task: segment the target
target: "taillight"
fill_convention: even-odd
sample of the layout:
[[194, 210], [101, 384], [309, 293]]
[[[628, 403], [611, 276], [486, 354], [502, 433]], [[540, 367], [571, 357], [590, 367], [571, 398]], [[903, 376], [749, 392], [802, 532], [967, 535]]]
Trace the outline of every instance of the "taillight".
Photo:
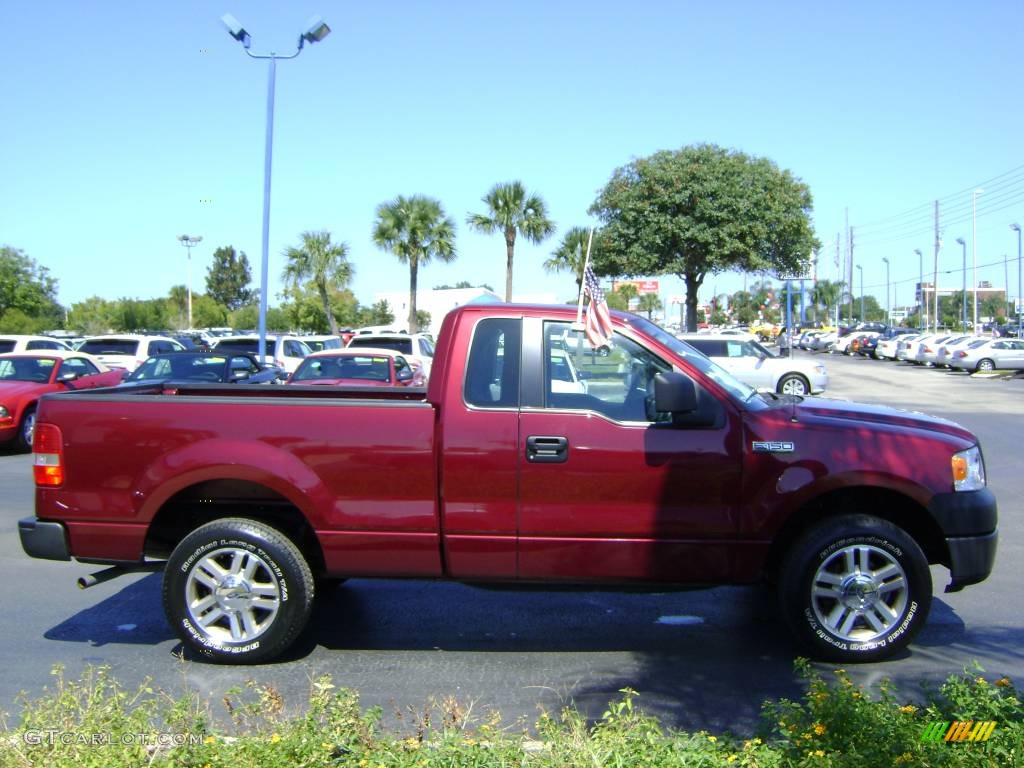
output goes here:
[[962, 350], [958, 350], [960, 351], [955, 352], [953, 356], [959, 358], [963, 358], [967, 356], [966, 352]]
[[63, 442], [62, 433], [57, 425], [38, 423], [34, 427], [33, 446], [34, 461], [33, 466], [33, 472], [36, 485], [41, 486], [60, 486], [64, 483]]

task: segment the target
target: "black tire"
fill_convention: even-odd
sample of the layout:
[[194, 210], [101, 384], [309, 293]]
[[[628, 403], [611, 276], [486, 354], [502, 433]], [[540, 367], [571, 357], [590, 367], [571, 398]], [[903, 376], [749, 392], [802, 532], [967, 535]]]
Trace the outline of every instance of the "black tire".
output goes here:
[[783, 376], [779, 381], [777, 385], [777, 392], [781, 394], [790, 394], [804, 396], [811, 394], [811, 388], [807, 379], [799, 374], [791, 373]]
[[296, 544], [279, 531], [261, 522], [239, 518], [224, 518], [199, 527], [182, 540], [168, 559], [163, 581], [163, 604], [168, 621], [188, 647], [214, 662], [246, 664], [263, 662], [276, 657], [288, 648], [307, 624], [314, 596], [314, 582], [309, 566]]
[[32, 405], [23, 412], [16, 439], [16, 447], [22, 451], [31, 451], [36, 417], [36, 406]]
[[995, 370], [995, 366], [994, 362], [990, 359], [985, 358], [979, 361], [976, 370], [979, 371], [991, 371]]
[[866, 515], [848, 515], [827, 520], [808, 531], [793, 544], [782, 563], [778, 589], [781, 612], [794, 635], [817, 658], [841, 662], [873, 662], [893, 655], [907, 646], [926, 621], [932, 599], [932, 585], [927, 560], [917, 543], [903, 530], [885, 520]]

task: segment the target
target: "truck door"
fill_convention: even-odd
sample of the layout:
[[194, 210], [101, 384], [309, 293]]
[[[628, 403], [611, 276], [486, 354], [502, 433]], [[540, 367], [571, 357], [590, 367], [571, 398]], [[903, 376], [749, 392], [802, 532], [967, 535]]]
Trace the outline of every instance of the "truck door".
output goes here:
[[472, 331], [465, 359], [450, 358], [446, 373], [460, 376], [460, 380], [447, 383], [450, 394], [443, 409], [439, 443], [444, 554], [447, 574], [459, 579], [514, 579], [516, 575], [517, 493], [518, 465], [521, 317], [488, 317], [479, 320]]
[[[597, 355], [571, 323], [525, 318], [523, 331], [522, 402], [519, 429], [519, 578], [524, 580], [713, 582], [729, 579], [734, 555], [741, 473], [739, 415], [717, 400], [712, 400], [717, 409], [705, 422], [689, 426], [673, 426], [670, 416], [653, 410], [653, 376], [672, 367], [633, 339], [616, 332], [608, 355]], [[569, 392], [558, 377], [559, 361], [568, 354], [584, 386]]]

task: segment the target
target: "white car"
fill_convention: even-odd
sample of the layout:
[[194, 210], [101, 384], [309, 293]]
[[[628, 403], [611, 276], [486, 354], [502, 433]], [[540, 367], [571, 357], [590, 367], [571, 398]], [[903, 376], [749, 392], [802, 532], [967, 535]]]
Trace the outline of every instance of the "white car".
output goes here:
[[306, 343], [313, 352], [336, 350], [343, 349], [345, 346], [340, 336], [336, 335], [327, 334], [325, 335], [310, 335], [301, 337], [302, 341]]
[[89, 337], [79, 346], [78, 351], [91, 355], [110, 368], [121, 368], [131, 372], [153, 355], [186, 350], [184, 346], [173, 339], [167, 337], [131, 334], [111, 334]]
[[936, 367], [948, 367], [955, 352], [961, 349], [965, 349], [975, 341], [988, 341], [991, 337], [981, 337], [972, 334], [954, 336], [936, 347], [933, 353], [926, 353], [926, 362]]
[[757, 389], [769, 389], [774, 392], [799, 395], [817, 394], [827, 389], [828, 375], [825, 366], [821, 363], [785, 356], [775, 356], [757, 342], [738, 340], [731, 336], [691, 334], [680, 338], [724, 368], [741, 381]]
[[[298, 336], [267, 334], [266, 339], [266, 362], [270, 362], [289, 373], [294, 373], [304, 358], [312, 352], [309, 346]], [[219, 337], [213, 346], [215, 350], [222, 351], [229, 350], [253, 353], [258, 358], [262, 359], [258, 333], [244, 335]]]
[[387, 333], [373, 334], [359, 333], [349, 341], [348, 347], [371, 347], [391, 349], [402, 354], [408, 359], [415, 359], [420, 362], [425, 377], [429, 380], [434, 352], [434, 346], [431, 340], [423, 334]]
[[888, 339], [880, 340], [877, 345], [875, 351], [876, 358], [881, 359], [885, 359], [896, 360], [898, 348], [901, 341], [905, 341], [917, 335], [913, 333], [907, 333], [898, 335]]
[[67, 351], [71, 349], [69, 345], [59, 339], [43, 336], [11, 334], [0, 335], [0, 353], [14, 353], [44, 350], [62, 350]]
[[958, 349], [950, 359], [950, 368], [979, 372], [1010, 369], [1020, 370], [1024, 368], [1024, 340], [1005, 338], [995, 338], [993, 339], [975, 339], [965, 348]]

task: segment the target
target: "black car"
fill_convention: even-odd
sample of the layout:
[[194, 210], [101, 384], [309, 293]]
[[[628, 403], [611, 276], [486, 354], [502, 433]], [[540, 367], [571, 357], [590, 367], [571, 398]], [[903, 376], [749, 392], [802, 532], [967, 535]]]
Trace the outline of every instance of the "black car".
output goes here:
[[194, 382], [259, 384], [280, 383], [288, 374], [278, 366], [261, 364], [255, 355], [242, 352], [215, 352], [185, 351], [151, 356], [126, 377], [125, 382], [185, 381]]

